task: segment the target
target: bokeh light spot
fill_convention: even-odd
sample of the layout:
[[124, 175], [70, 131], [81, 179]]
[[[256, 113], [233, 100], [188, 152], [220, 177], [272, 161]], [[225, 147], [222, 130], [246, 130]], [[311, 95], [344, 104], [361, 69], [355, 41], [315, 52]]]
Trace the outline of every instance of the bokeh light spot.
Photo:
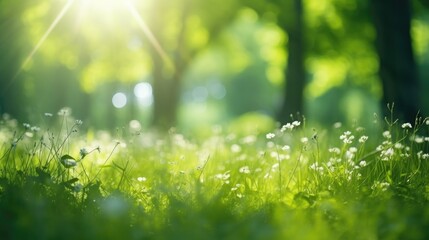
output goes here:
[[123, 108], [127, 103], [127, 98], [125, 94], [121, 92], [119, 92], [115, 94], [114, 95], [112, 98], [112, 104], [113, 104], [115, 108]]
[[226, 90], [223, 84], [219, 82], [213, 82], [208, 86], [210, 94], [212, 97], [219, 100], [224, 98], [226, 94]]
[[136, 131], [140, 131], [141, 129], [141, 123], [137, 120], [131, 120], [129, 123], [130, 130], [131, 129]]
[[143, 82], [136, 84], [134, 88], [134, 94], [138, 99], [138, 103], [144, 106], [150, 106], [153, 102], [153, 97], [152, 88], [151, 84], [150, 84], [146, 82]]
[[194, 101], [198, 102], [202, 102], [206, 101], [207, 98], [209, 93], [208, 92], [207, 88], [202, 86], [197, 86], [199, 87], [195, 87], [192, 91], [192, 96]]

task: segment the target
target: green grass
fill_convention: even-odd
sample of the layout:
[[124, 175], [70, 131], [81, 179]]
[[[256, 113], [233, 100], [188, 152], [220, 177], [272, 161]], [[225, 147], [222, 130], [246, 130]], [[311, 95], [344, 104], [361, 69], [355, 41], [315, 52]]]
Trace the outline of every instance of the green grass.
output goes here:
[[209, 138], [193, 139], [172, 130], [165, 135], [122, 128], [111, 134], [106, 132], [80, 131], [81, 122], [62, 112], [59, 116], [44, 116], [39, 126], [19, 123], [4, 114], [0, 124], [0, 235], [6, 239], [423, 239], [429, 237], [429, 136], [429, 120], [417, 117], [415, 123], [403, 124], [393, 119], [379, 120], [372, 126], [342, 126], [338, 124], [330, 128], [314, 127], [305, 121], [296, 121], [268, 132], [252, 131], [238, 131], [215, 128]]

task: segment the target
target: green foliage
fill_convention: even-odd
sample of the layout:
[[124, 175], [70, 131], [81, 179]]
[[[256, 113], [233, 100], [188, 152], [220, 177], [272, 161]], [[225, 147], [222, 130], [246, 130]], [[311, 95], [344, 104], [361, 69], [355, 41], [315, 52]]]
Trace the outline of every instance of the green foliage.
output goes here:
[[[261, 116], [254, 115], [240, 120], [229, 130], [218, 128], [207, 138], [193, 141], [172, 129], [166, 136], [148, 132], [123, 132], [115, 137], [105, 132], [91, 134], [77, 133], [82, 121], [73, 119], [62, 109], [60, 117], [45, 116], [45, 126], [22, 125], [5, 115], [0, 122], [0, 233], [8, 238], [115, 239], [167, 238], [182, 239], [196, 238], [213, 239], [317, 239], [321, 236], [331, 239], [398, 239], [419, 239], [428, 237], [429, 215], [429, 184], [426, 174], [429, 169], [429, 142], [428, 131], [429, 119], [418, 117], [414, 123], [401, 124], [390, 116], [376, 127], [344, 126], [339, 123], [328, 129], [309, 129], [309, 123], [294, 121], [278, 128]], [[262, 128], [251, 131], [245, 126], [251, 119], [258, 119]]]
[[[214, 123], [252, 111], [261, 111], [274, 117], [279, 110], [288, 59], [289, 32], [283, 26], [293, 14], [292, 1], [232, 1], [222, 4], [212, 1], [178, 0], [173, 3], [169, 1], [130, 1], [166, 55], [161, 57], [149, 37], [127, 6], [126, 1], [116, 1], [84, 0], [51, 2], [46, 0], [24, 1], [0, 1], [0, 72], [1, 78], [0, 113], [11, 113], [22, 121], [32, 111], [43, 112], [66, 105], [73, 108], [76, 116], [90, 122], [93, 127], [104, 129], [124, 124], [123, 119], [138, 118], [147, 126], [153, 117], [153, 108], [167, 109], [173, 103], [179, 103], [186, 113], [199, 111], [207, 101], [210, 106], [203, 114], [210, 117]], [[333, 99], [340, 99], [345, 94], [362, 92], [364, 98], [355, 98], [347, 101], [370, 107], [368, 111], [372, 113], [383, 92], [378, 76], [379, 61], [373, 45], [375, 34], [368, 1], [321, 0], [317, 1], [303, 1], [304, 35], [305, 39], [307, 83], [304, 93], [306, 107], [304, 112], [315, 120], [325, 120], [323, 113], [334, 106], [340, 120], [350, 118], [351, 114], [341, 106], [332, 104]], [[411, 33], [416, 54], [421, 86], [420, 91], [423, 96], [428, 86], [428, 53], [428, 37], [427, 10], [420, 1], [413, 1], [414, 8]], [[133, 94], [133, 88], [137, 82], [160, 83], [155, 78], [168, 79], [160, 96], [185, 95], [174, 100], [167, 99], [165, 104], [157, 105], [157, 101], [141, 104]], [[201, 100], [188, 97], [188, 93], [203, 85], [210, 85], [214, 82], [224, 88], [222, 94], [214, 95], [208, 86], [209, 98]], [[128, 96], [128, 106], [120, 110], [110, 108], [112, 97], [119, 90]], [[186, 117], [179, 116], [178, 124], [193, 126], [195, 122]], [[421, 111], [427, 113], [427, 101], [421, 100]], [[64, 7], [72, 2], [61, 19], [57, 19]], [[366, 111], [359, 111], [358, 117], [366, 117]], [[153, 95], [159, 88], [153, 85]], [[326, 119], [330, 123], [338, 119]], [[48, 32], [54, 22], [58, 23]]]

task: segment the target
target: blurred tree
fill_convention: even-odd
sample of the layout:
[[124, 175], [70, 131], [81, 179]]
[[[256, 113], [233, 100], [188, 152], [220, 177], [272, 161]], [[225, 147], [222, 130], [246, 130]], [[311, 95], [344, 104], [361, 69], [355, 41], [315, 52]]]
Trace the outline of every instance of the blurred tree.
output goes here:
[[[75, 88], [66, 90], [51, 87], [58, 84], [62, 86], [76, 86], [67, 82], [79, 80], [81, 84], [81, 89], [88, 93], [101, 93], [97, 89], [100, 84], [117, 81], [132, 83], [144, 79], [152, 81], [154, 98], [153, 115], [153, 124], [158, 127], [169, 128], [175, 124], [178, 104], [180, 97], [182, 80], [188, 67], [200, 51], [204, 50], [232, 20], [240, 6], [236, 0], [220, 5], [215, 0], [203, 1], [194, 0], [134, 2], [118, 1], [88, 1], [81, 0], [72, 2], [67, 8], [69, 2], [59, 1], [52, 5], [47, 1], [39, 1], [28, 7], [9, 1], [2, 1], [1, 17], [16, 19], [23, 34], [29, 41], [26, 46], [36, 46], [46, 30], [51, 29], [27, 66], [31, 71], [33, 82], [27, 81], [17, 88], [20, 92], [26, 87], [33, 96], [43, 93], [38, 99], [52, 97], [48, 105], [63, 103], [69, 105], [70, 101], [63, 97], [72, 94], [80, 96]], [[106, 114], [98, 115], [109, 112], [109, 116], [116, 114], [101, 108], [113, 108], [105, 104], [109, 94], [114, 94], [110, 86], [107, 95], [103, 93], [103, 104], [98, 104], [90, 99], [98, 101], [102, 98], [83, 94], [83, 99], [87, 99], [86, 107], [78, 106], [77, 111], [85, 110], [94, 119], [110, 119]], [[13, 37], [1, 35], [6, 49], [13, 44]], [[23, 10], [16, 17], [7, 10], [12, 6]], [[8, 75], [14, 75], [23, 61], [23, 57], [17, 60], [17, 69], [7, 71]], [[6, 70], [11, 59], [5, 58], [2, 62]], [[15, 109], [19, 107], [7, 102], [8, 109]], [[32, 50], [24, 49], [24, 54], [16, 56], [24, 56]], [[59, 17], [61, 10], [65, 12], [64, 16]], [[75, 99], [71, 103], [79, 101]], [[3, 29], [6, 25], [2, 24]]]
[[264, 16], [268, 16], [270, 21], [274, 14], [278, 26], [287, 34], [287, 40], [284, 47], [287, 51], [287, 65], [285, 68], [284, 73], [285, 78], [283, 92], [283, 97], [279, 113], [277, 117], [280, 122], [286, 122], [291, 120], [291, 114], [303, 113], [303, 96], [306, 79], [306, 74], [304, 64], [305, 57], [304, 22], [303, 20], [304, 16], [303, 0], [289, 0], [285, 1], [279, 0], [262, 1], [258, 0], [252, 1], [244, 1], [247, 6], [251, 7], [261, 15]]
[[[284, 96], [281, 109], [278, 118], [280, 122], [285, 123], [291, 120], [291, 115], [303, 113], [303, 95], [306, 78], [306, 74], [304, 65], [305, 53], [304, 27], [303, 16], [303, 4], [302, 0], [290, 0], [288, 1], [280, 1], [282, 4], [279, 19], [280, 20], [279, 25], [287, 32], [288, 36], [287, 50], [288, 54], [288, 60], [286, 70], [286, 79], [284, 91]], [[290, 9], [287, 11], [284, 9]]]
[[391, 103], [395, 103], [394, 113], [408, 122], [414, 122], [417, 113], [420, 107], [419, 85], [418, 78], [417, 69], [414, 57], [410, 32], [411, 12], [410, 1], [396, 0], [371, 0], [373, 10], [374, 22], [377, 32], [376, 47], [379, 57], [380, 67], [379, 72], [383, 85], [383, 109], [386, 109], [386, 104]]
[[[279, 116], [279, 120], [284, 122], [290, 120], [290, 114], [295, 114], [303, 111], [304, 102], [312, 104], [309, 100], [313, 100], [327, 93], [331, 88], [338, 87], [348, 81], [350, 88], [357, 87], [362, 87], [374, 95], [374, 99], [381, 95], [381, 85], [377, 81], [377, 56], [373, 48], [374, 31], [369, 12], [369, 2], [363, 1], [328, 0], [313, 1], [297, 0], [281, 1], [273, 0], [268, 2], [257, 0], [248, 3], [262, 15], [267, 15], [266, 19], [271, 19], [274, 14], [276, 23], [286, 32], [288, 38], [285, 42], [288, 58], [285, 74], [284, 99]], [[331, 110], [342, 111], [339, 101], [335, 101], [330, 106]], [[324, 111], [327, 109], [317, 109], [317, 111]], [[305, 36], [313, 36], [306, 39]]]
[[[343, 121], [350, 123], [371, 121], [372, 114], [379, 111], [379, 101], [382, 95], [382, 88], [377, 75], [378, 67], [377, 54], [374, 46], [375, 32], [370, 13], [370, 1], [348, 0], [321, 0], [319, 1], [305, 1], [306, 13], [305, 18], [306, 28], [307, 42], [307, 57], [306, 64], [309, 81], [305, 91], [305, 97], [307, 101], [307, 117], [321, 121], [326, 124], [331, 124], [336, 121]], [[323, 120], [317, 117], [322, 115], [327, 116]], [[346, 104], [344, 99], [354, 99]], [[354, 94], [360, 92], [364, 94]]]
[[[63, 105], [72, 105], [75, 112], [106, 123], [99, 126], [108, 127], [118, 124], [114, 118], [126, 119], [133, 113], [132, 98], [124, 109], [112, 109], [111, 98], [118, 90], [132, 92], [131, 85], [138, 81], [148, 81], [152, 83], [154, 97], [153, 124], [166, 129], [175, 124], [177, 110], [184, 80], [192, 80], [205, 77], [200, 75], [189, 77], [190, 65], [208, 69], [216, 65], [219, 79], [229, 88], [224, 103], [237, 102], [231, 109], [236, 113], [265, 109], [270, 113], [270, 106], [278, 106], [281, 111], [278, 115], [280, 122], [288, 121], [291, 113], [302, 112], [304, 97], [307, 104], [330, 91], [329, 104], [323, 105], [339, 109], [338, 93], [330, 90], [347, 82], [349, 87], [340, 89], [344, 96], [356, 86], [362, 91], [367, 91], [376, 99], [382, 97], [382, 86], [378, 82], [377, 72], [379, 67], [373, 42], [376, 30], [386, 32], [384, 6], [378, 2], [372, 4], [379, 26], [375, 30], [370, 13], [371, 1], [347, 0], [269, 0], [228, 1], [221, 4], [214, 0], [138, 1], [61, 0], [53, 2], [47, 0], [27, 1], [0, 1], [0, 68], [1, 112], [25, 112], [24, 108], [31, 108], [37, 105], [51, 109]], [[402, 57], [402, 45], [393, 41], [387, 44], [380, 42], [396, 39], [390, 29], [387, 36], [379, 34], [377, 41], [379, 50], [383, 47], [384, 58], [380, 58], [380, 72], [391, 74], [386, 70], [390, 60]], [[69, 1], [73, 3], [10, 87], [8, 82], [18, 71], [22, 63], [61, 10]], [[243, 5], [251, 6], [258, 14], [253, 20], [233, 27], [238, 12], [244, 12]], [[196, 64], [209, 47], [215, 46], [216, 61]], [[234, 31], [235, 36], [222, 42], [216, 40], [227, 31]], [[282, 105], [278, 103], [278, 89], [273, 88], [284, 84]], [[274, 25], [278, 34], [261, 34]], [[273, 74], [278, 79], [274, 85], [266, 84], [265, 80], [272, 81]], [[406, 98], [415, 93], [408, 89], [402, 97]], [[405, 61], [395, 67], [409, 68]], [[234, 71], [225, 70], [239, 62]], [[230, 96], [230, 90], [238, 92], [237, 96]], [[218, 49], [222, 49], [230, 54], [219, 54]], [[272, 49], [274, 45], [283, 47], [278, 51]], [[361, 101], [359, 97], [353, 97], [351, 102]], [[426, 28], [422, 19], [419, 29]], [[428, 47], [421, 45], [420, 54]], [[272, 58], [277, 58], [274, 71]], [[151, 31], [143, 30], [141, 22]], [[325, 107], [314, 111], [326, 111]], [[25, 104], [28, 98], [32, 105]], [[250, 92], [242, 94], [244, 88]], [[135, 4], [127, 7], [127, 2]], [[389, 15], [390, 22], [395, 18]], [[425, 42], [423, 36], [420, 41]]]
[[155, 126], [162, 128], [168, 128], [174, 126], [176, 121], [178, 104], [180, 99], [181, 87], [184, 75], [190, 64], [197, 54], [208, 46], [210, 42], [215, 40], [223, 28], [229, 24], [235, 16], [239, 6], [238, 2], [234, 1], [228, 1], [221, 4], [213, 0], [200, 1], [196, 0], [183, 0], [174, 2], [168, 1], [154, 1], [152, 4], [152, 12], [157, 13], [163, 13], [163, 18], [157, 14], [153, 14], [148, 22], [149, 27], [153, 32], [159, 43], [171, 57], [170, 61], [165, 59], [160, 53], [159, 49], [151, 48], [150, 52], [153, 65], [153, 85], [154, 103], [153, 122]]
[[225, 81], [225, 85], [228, 92], [225, 98], [226, 108], [231, 116], [238, 116], [250, 112], [262, 112], [269, 115], [274, 116], [278, 107], [279, 103], [282, 98], [279, 88], [283, 82], [283, 73], [285, 62], [284, 42], [285, 38], [283, 31], [279, 27], [272, 23], [262, 22], [254, 10], [245, 8], [240, 11], [238, 18], [227, 28], [223, 35], [222, 49], [218, 49], [217, 53], [224, 52], [224, 61], [228, 66], [230, 74], [222, 77]]
[[429, 8], [429, 1], [427, 0], [420, 0], [420, 2], [424, 7]]
[[24, 99], [23, 88], [23, 84], [20, 78], [17, 77], [16, 74], [20, 68], [23, 57], [23, 52], [27, 51], [26, 46], [27, 42], [22, 31], [23, 24], [20, 20], [20, 17], [27, 7], [32, 5], [31, 1], [20, 1], [19, 4], [9, 1], [0, 1], [0, 113], [8, 113], [17, 118], [23, 117], [26, 109], [26, 105]]

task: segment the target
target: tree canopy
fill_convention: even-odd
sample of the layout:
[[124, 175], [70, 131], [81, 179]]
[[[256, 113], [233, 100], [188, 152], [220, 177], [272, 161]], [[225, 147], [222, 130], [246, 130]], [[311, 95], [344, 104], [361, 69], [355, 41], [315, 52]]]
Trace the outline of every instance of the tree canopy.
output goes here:
[[[20, 116], [31, 111], [47, 112], [69, 105], [78, 117], [86, 118], [99, 127], [111, 127], [124, 124], [131, 119], [137, 119], [147, 126], [154, 124], [168, 128], [177, 124], [185, 126], [200, 124], [191, 114], [197, 111], [208, 123], [221, 122], [249, 112], [257, 112], [277, 118], [284, 109], [293, 109], [284, 113], [282, 119], [297, 111], [326, 123], [338, 120], [351, 121], [368, 117], [380, 109], [378, 104], [387, 91], [378, 74], [381, 66], [376, 41], [379, 30], [374, 20], [372, 1], [323, 0], [319, 1], [300, 0], [288, 1], [229, 1], [225, 2], [188, 0], [173, 1], [65, 0], [52, 2], [46, 0], [30, 1], [0, 1], [0, 43], [1, 111]], [[428, 86], [427, 78], [429, 26], [427, 22], [428, 12], [421, 1], [411, 1], [410, 38], [416, 58], [416, 75], [421, 87], [411, 90], [422, 94]], [[425, 96], [415, 101], [421, 112], [428, 112]], [[119, 108], [113, 107], [113, 96], [119, 93], [125, 104]], [[336, 108], [334, 115], [326, 109]], [[404, 101], [394, 97], [388, 101]]]

